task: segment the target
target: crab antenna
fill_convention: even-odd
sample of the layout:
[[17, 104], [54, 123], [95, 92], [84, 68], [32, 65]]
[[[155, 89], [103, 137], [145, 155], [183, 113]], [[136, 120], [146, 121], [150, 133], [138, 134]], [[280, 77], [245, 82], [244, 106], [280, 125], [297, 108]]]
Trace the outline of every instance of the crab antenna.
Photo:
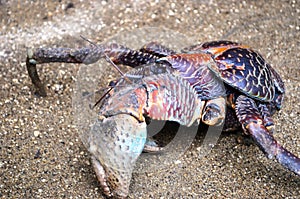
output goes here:
[[[94, 105], [93, 108], [95, 108], [104, 98], [115, 86], [116, 85], [109, 85], [109, 86], [100, 90], [98, 90], [94, 93], [98, 93], [103, 90], [106, 89], [105, 93], [102, 95], [101, 96]], [[118, 87], [123, 87], [126, 85], [118, 85]]]
[[94, 105], [93, 108], [94, 108], [103, 100], [106, 95], [108, 95], [108, 93], [115, 87], [109, 87], [107, 90], [100, 98]]
[[84, 37], [85, 36], [80, 35], [81, 38], [91, 44], [96, 47], [98, 47], [95, 43]]
[[126, 76], [125, 75], [120, 69], [111, 59], [105, 52], [104, 54], [105, 56], [107, 61], [114, 66], [114, 67], [122, 76], [127, 82], [132, 83], [132, 81]]
[[124, 77], [125, 77], [125, 75], [120, 69], [111, 59], [106, 53], [104, 53], [106, 60], [107, 61], [114, 66], [115, 69]]

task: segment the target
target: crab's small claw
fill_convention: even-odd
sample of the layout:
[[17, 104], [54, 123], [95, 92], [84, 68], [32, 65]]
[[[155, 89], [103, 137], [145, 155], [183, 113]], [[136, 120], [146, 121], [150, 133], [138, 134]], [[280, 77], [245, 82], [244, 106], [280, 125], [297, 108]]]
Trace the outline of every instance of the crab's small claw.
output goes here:
[[272, 134], [267, 128], [264, 123], [264, 120], [261, 115], [253, 99], [242, 95], [237, 98], [236, 105], [236, 113], [239, 121], [242, 125], [243, 128], [246, 133], [251, 135], [251, 136], [261, 149], [267, 156], [270, 160], [271, 158], [275, 157], [278, 162], [286, 168], [298, 175], [300, 175], [300, 159], [296, 156], [280, 145], [275, 139]]
[[223, 123], [225, 119], [226, 107], [225, 98], [222, 97], [218, 97], [220, 98], [213, 99], [206, 102], [206, 105], [203, 112], [202, 118], [202, 122], [203, 122], [208, 125], [212, 126], [213, 125], [219, 126], [219, 125], [223, 124]]
[[134, 166], [137, 159], [142, 152], [146, 141], [146, 122], [140, 122], [134, 117], [128, 114], [119, 114], [100, 120], [100, 119], [94, 124], [90, 133], [89, 141], [89, 150], [92, 155], [92, 162], [98, 179], [105, 195], [109, 197], [120, 198], [124, 198], [128, 196], [130, 182]]

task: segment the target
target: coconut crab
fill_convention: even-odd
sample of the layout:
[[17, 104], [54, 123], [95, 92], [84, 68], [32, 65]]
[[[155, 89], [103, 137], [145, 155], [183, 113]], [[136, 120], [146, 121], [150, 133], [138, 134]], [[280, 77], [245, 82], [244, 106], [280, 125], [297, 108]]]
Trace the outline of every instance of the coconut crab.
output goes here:
[[91, 134], [89, 138], [89, 150], [92, 155], [92, 163], [98, 179], [105, 195], [109, 197], [124, 198], [128, 195], [130, 181], [134, 164], [142, 151], [157, 151], [161, 149], [156, 143], [147, 139], [146, 123], [150, 119], [175, 121], [182, 125], [189, 126], [196, 122], [202, 122], [208, 125], [219, 125], [225, 122], [224, 130], [230, 130], [242, 127], [245, 134], [249, 135], [269, 158], [275, 158], [282, 166], [300, 176], [300, 159], [284, 148], [273, 137], [274, 122], [271, 116], [281, 107], [285, 90], [284, 84], [279, 75], [263, 58], [260, 54], [245, 45], [229, 41], [214, 41], [203, 43], [186, 48], [178, 53], [164, 46], [154, 42], [147, 44], [139, 50], [133, 50], [121, 45], [115, 44], [94, 46], [78, 49], [60, 48], [38, 49], [34, 52], [29, 51], [26, 62], [29, 75], [39, 95], [46, 96], [46, 92], [36, 70], [36, 64], [55, 62], [78, 63], [90, 64], [107, 57], [115, 64], [122, 64], [135, 68], [115, 81], [112, 88], [102, 99], [97, 123], [92, 127]]

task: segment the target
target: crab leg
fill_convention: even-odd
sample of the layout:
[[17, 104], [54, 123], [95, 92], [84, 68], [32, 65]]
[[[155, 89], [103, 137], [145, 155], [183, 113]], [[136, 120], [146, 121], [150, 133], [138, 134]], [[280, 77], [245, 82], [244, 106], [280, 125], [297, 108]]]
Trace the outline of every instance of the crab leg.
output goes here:
[[48, 63], [53, 62], [76, 63], [80, 63], [89, 64], [97, 62], [98, 60], [107, 56], [116, 64], [122, 64], [134, 67], [144, 64], [155, 62], [159, 57], [156, 56], [150, 53], [132, 50], [128, 48], [121, 45], [115, 44], [106, 45], [92, 46], [78, 49], [64, 48], [47, 48], [49, 49], [42, 48], [38, 49], [34, 52], [28, 50], [27, 58], [26, 62], [27, 70], [31, 79], [33, 83], [37, 89], [37, 93], [42, 96], [46, 96], [46, 92], [44, 87], [37, 73], [36, 64]]
[[261, 149], [270, 159], [274, 157], [276, 158], [278, 162], [286, 168], [298, 175], [300, 175], [300, 159], [296, 156], [280, 145], [275, 139], [270, 131], [265, 127], [263, 119], [253, 99], [242, 95], [240, 95], [236, 101], [236, 108], [235, 108], [238, 119], [242, 126], [246, 134], [250, 134], [251, 136], [256, 142]]
[[168, 56], [174, 54], [176, 54], [176, 52], [156, 42], [151, 42], [143, 46], [140, 50], [142, 52], [149, 53], [155, 55], [159, 57], [163, 57]]

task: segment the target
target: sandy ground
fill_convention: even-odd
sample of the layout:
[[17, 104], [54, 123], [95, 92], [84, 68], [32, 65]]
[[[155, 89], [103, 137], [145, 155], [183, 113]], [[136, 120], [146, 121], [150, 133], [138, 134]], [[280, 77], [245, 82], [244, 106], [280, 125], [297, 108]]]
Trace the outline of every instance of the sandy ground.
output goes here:
[[[79, 37], [82, 35], [96, 42], [102, 42], [115, 35], [124, 35], [119, 31], [130, 31], [150, 27], [155, 27], [162, 30], [166, 28], [185, 35], [188, 42], [227, 39], [245, 43], [258, 50], [274, 67], [285, 81], [286, 87], [286, 96], [283, 109], [274, 116], [277, 126], [276, 137], [280, 143], [300, 157], [300, 79], [299, 61], [300, 57], [300, 4], [296, 1], [234, 1], [198, 0], [165, 2], [161, 1], [91, 1], [87, 2], [79, 0], [65, 1], [5, 1], [0, 1], [0, 104], [1, 110], [0, 119], [0, 198], [103, 198], [94, 173], [91, 167], [89, 154], [80, 140], [73, 118], [72, 99], [77, 73], [79, 66], [70, 64], [47, 64], [38, 67], [42, 79], [47, 85], [49, 95], [45, 98], [40, 98], [34, 95], [34, 89], [27, 75], [25, 65], [26, 49], [49, 46], [77, 47], [88, 44]], [[204, 158], [198, 158], [199, 139], [195, 140], [192, 146], [170, 167], [150, 172], [134, 174], [130, 190], [129, 198], [298, 198], [300, 194], [300, 178], [281, 167], [276, 161], [267, 159], [256, 146], [237, 143], [237, 134], [223, 135], [212, 151]], [[145, 33], [139, 34], [136, 38], [134, 34], [125, 37], [126, 45], [139, 47], [152, 36]], [[184, 40], [171, 39], [171, 41], [163, 40], [164, 44], [171, 46], [175, 45], [184, 46]], [[103, 85], [118, 74], [112, 70], [105, 73], [108, 78], [103, 79]]]

